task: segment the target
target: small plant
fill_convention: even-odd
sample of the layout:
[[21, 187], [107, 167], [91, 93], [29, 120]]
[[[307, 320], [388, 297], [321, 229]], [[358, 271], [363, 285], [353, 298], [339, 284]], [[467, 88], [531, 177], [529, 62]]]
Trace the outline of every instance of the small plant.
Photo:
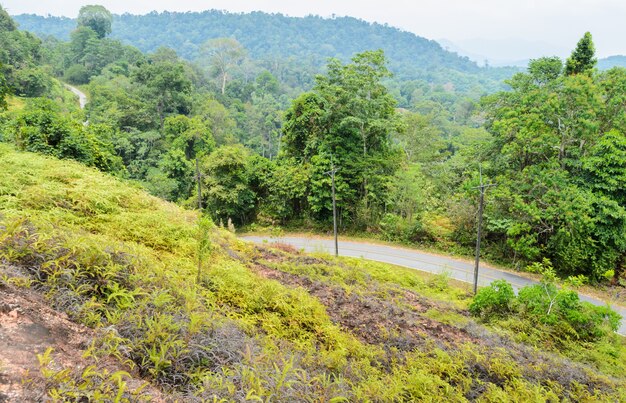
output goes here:
[[570, 276], [565, 280], [565, 284], [569, 287], [575, 288], [579, 288], [588, 283], [589, 279], [584, 275], [580, 275], [574, 276]]
[[493, 281], [488, 287], [482, 288], [468, 307], [471, 314], [487, 321], [508, 316], [514, 313], [534, 323], [546, 326], [550, 336], [558, 341], [570, 338], [586, 341], [596, 341], [617, 330], [622, 317], [607, 306], [596, 306], [587, 302], [581, 302], [578, 295], [575, 291], [564, 289], [558, 289], [552, 281], [550, 270], [541, 283], [524, 287], [519, 292], [517, 298], [510, 284], [504, 280]]
[[53, 401], [82, 401], [105, 402], [129, 402], [148, 398], [142, 392], [147, 383], [132, 391], [128, 390], [127, 380], [131, 377], [127, 371], [118, 371], [111, 373], [106, 369], [101, 369], [94, 365], [90, 365], [80, 369], [65, 368], [57, 370], [52, 355], [53, 349], [49, 348], [43, 353], [37, 355], [41, 373], [46, 380], [45, 385], [46, 394]]
[[450, 270], [446, 267], [439, 273], [432, 276], [428, 284], [431, 288], [440, 291], [444, 291], [449, 289], [449, 283], [451, 276]]
[[[197, 268], [196, 283], [200, 283], [202, 269], [205, 262], [205, 257], [209, 254], [211, 249], [210, 232], [214, 227], [213, 222], [207, 217], [203, 216], [199, 218], [197, 226]], [[229, 227], [232, 223], [229, 218]]]

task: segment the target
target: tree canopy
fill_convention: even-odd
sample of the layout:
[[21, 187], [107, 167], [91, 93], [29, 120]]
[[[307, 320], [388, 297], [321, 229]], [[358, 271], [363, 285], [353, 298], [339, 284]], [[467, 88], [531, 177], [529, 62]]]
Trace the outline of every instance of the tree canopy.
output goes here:
[[588, 72], [594, 68], [597, 62], [595, 55], [595, 46], [592, 39], [592, 35], [587, 31], [577, 44], [571, 55], [567, 60], [565, 68], [565, 74], [570, 75]]
[[343, 218], [349, 222], [364, 224], [383, 209], [386, 203], [386, 186], [397, 165], [391, 143], [391, 137], [400, 127], [395, 110], [395, 102], [381, 81], [390, 74], [386, 67], [386, 61], [382, 51], [369, 51], [357, 55], [346, 65], [335, 59], [328, 62], [328, 74], [318, 76], [316, 85], [311, 92], [301, 95], [287, 112], [284, 133], [284, 157], [311, 169], [311, 181], [308, 199], [312, 214], [328, 218], [330, 210], [330, 190], [326, 173], [333, 163], [340, 167], [336, 180], [338, 188], [338, 203]]
[[112, 17], [111, 13], [104, 7], [100, 5], [86, 5], [81, 7], [77, 20], [78, 27], [88, 27], [92, 29], [100, 39], [111, 33]]

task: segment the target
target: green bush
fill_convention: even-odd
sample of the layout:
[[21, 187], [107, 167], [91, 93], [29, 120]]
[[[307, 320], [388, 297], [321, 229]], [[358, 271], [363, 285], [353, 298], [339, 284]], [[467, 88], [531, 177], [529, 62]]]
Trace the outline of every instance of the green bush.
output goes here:
[[512, 306], [515, 296], [512, 286], [506, 280], [496, 280], [487, 287], [481, 289], [477, 294], [472, 302], [469, 306], [469, 311], [474, 315], [487, 319], [492, 317], [505, 315], [511, 312]]
[[504, 280], [493, 281], [488, 287], [481, 289], [469, 306], [470, 313], [487, 321], [513, 313], [517, 313], [520, 317], [528, 320], [532, 323], [546, 325], [549, 335], [559, 340], [570, 339], [586, 341], [596, 341], [604, 337], [610, 332], [615, 332], [619, 326], [621, 316], [607, 306], [596, 306], [587, 302], [582, 302], [575, 291], [564, 289], [558, 289], [554, 283], [545, 280], [540, 284], [523, 287], [516, 297], [510, 284]]
[[75, 84], [88, 84], [90, 77], [89, 71], [82, 65], [78, 64], [74, 64], [67, 69], [64, 75], [65, 79], [69, 82]]
[[433, 239], [424, 227], [423, 223], [418, 219], [409, 220], [396, 214], [386, 213], [379, 223], [379, 227], [384, 239], [388, 241], [416, 242]]

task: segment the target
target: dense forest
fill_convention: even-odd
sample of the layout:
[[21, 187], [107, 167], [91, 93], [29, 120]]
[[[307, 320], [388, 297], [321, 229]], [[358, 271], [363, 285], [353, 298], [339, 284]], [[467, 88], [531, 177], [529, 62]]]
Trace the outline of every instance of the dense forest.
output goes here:
[[[234, 13], [212, 10], [199, 13], [154, 12], [146, 15], [113, 15], [111, 37], [136, 47], [144, 52], [154, 52], [160, 47], [165, 46], [175, 49], [182, 58], [193, 61], [205, 57], [207, 40], [215, 38], [232, 38], [238, 41], [249, 57], [259, 62], [282, 82], [291, 82], [306, 90], [312, 85], [314, 74], [321, 72], [328, 58], [336, 58], [346, 63], [356, 53], [374, 49], [383, 49], [396, 79], [404, 81], [415, 81], [414, 86], [425, 83], [446, 86], [455, 92], [474, 97], [503, 88], [502, 81], [518, 69], [508, 68], [481, 68], [468, 59], [444, 50], [438, 43], [386, 25], [374, 24], [348, 17], [330, 19], [313, 16], [302, 18], [288, 17], [280, 14], [252, 13]], [[43, 37], [51, 35], [62, 40], [69, 40], [76, 23], [74, 19], [62, 17], [44, 17], [33, 15], [20, 15], [15, 17], [21, 28]], [[414, 87], [403, 94], [409, 100]]]
[[[450, 401], [624, 401], [625, 395], [626, 344], [616, 332], [621, 318], [608, 307], [583, 302], [574, 289], [585, 284], [626, 286], [626, 68], [598, 69], [592, 34], [585, 33], [566, 60], [548, 56], [531, 61], [526, 69], [499, 83], [492, 73], [413, 35], [352, 19], [290, 18], [257, 13], [240, 15], [219, 12], [114, 16], [102, 6], [84, 6], [75, 20], [21, 16], [50, 27], [63, 26], [69, 36], [54, 28], [37, 36], [24, 30], [0, 7], [0, 252], [0, 298], [44, 301], [76, 323], [94, 329], [94, 337], [74, 348], [38, 354], [41, 381], [19, 382], [29, 399], [136, 401], [164, 396], [182, 401], [237, 400], [417, 401], [438, 398]], [[306, 255], [287, 245], [257, 247], [239, 240], [230, 233], [239, 229], [331, 231], [333, 220], [333, 181], [340, 232], [470, 254], [475, 244], [479, 182], [489, 183], [484, 214], [484, 257], [539, 274], [543, 280], [514, 291], [510, 284], [497, 280], [474, 296], [450, 283], [446, 273], [434, 276], [370, 261]], [[270, 52], [276, 42], [219, 30], [218, 36], [198, 33], [194, 49], [164, 47], [149, 20], [171, 16], [170, 37], [186, 18], [216, 18], [215, 26], [247, 25], [264, 32], [275, 18], [287, 28], [306, 23], [307, 29], [329, 32], [336, 26], [340, 41], [378, 31], [381, 47], [331, 49], [303, 34], [301, 46], [264, 58], [263, 40]], [[133, 47], [120, 21], [136, 21], [154, 43]], [[406, 38], [407, 52], [417, 53], [414, 68], [400, 46], [388, 49], [389, 34]], [[4, 304], [0, 318], [29, 314], [33, 311]], [[82, 109], [67, 87], [67, 82], [89, 95]], [[79, 361], [70, 362], [76, 350], [84, 350]], [[307, 53], [306, 48], [325, 48], [322, 53]]]

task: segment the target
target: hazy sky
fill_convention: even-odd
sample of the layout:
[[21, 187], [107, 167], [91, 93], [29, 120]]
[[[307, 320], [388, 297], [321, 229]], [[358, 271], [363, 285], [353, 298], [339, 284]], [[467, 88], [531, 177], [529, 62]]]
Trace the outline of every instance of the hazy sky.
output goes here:
[[[12, 14], [29, 13], [59, 15], [75, 17], [83, 4], [101, 4], [114, 13], [144, 14], [153, 10], [186, 11], [199, 11], [209, 9], [217, 9], [238, 12], [254, 11], [277, 12], [294, 16], [313, 14], [324, 16], [352, 16], [366, 20], [389, 24], [431, 39], [446, 38], [472, 52], [497, 58], [497, 51], [508, 58], [515, 56], [521, 58], [539, 55], [526, 55], [528, 48], [542, 48], [549, 53], [565, 53], [572, 49], [585, 31], [590, 31], [593, 35], [599, 57], [615, 54], [626, 54], [626, 0], [383, 0], [191, 0], [168, 1], [164, 0], [0, 0], [0, 4]], [[487, 44], [483, 39], [492, 39]]]

